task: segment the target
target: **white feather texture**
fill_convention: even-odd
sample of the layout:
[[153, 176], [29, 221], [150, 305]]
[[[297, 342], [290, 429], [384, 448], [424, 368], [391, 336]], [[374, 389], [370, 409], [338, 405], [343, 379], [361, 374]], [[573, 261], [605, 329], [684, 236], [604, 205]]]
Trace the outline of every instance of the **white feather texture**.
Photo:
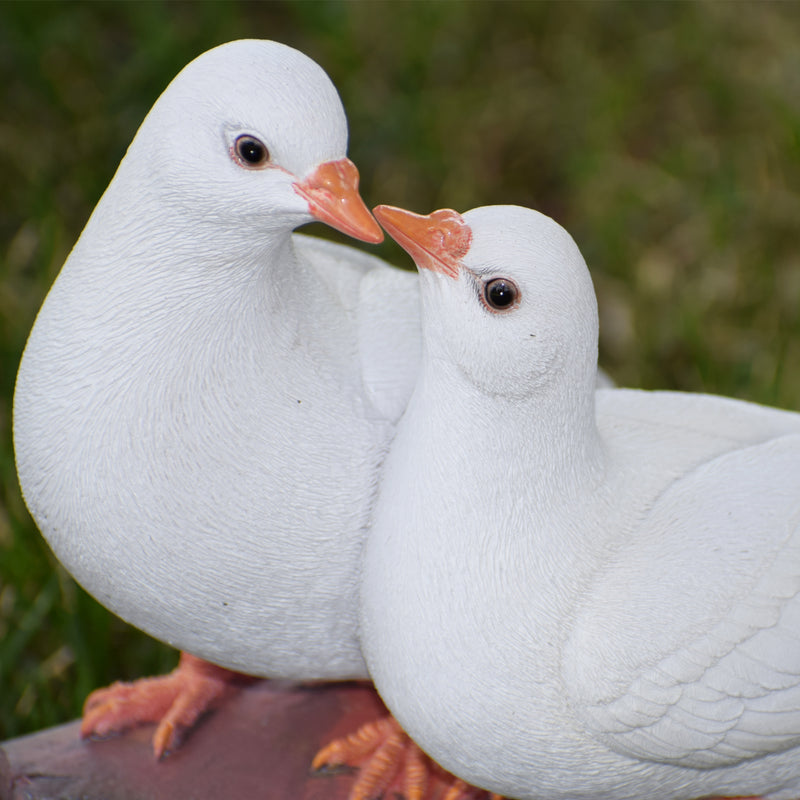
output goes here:
[[[560, 226], [536, 212], [515, 207], [489, 207], [464, 214], [473, 238], [457, 277], [421, 269], [424, 344], [419, 379], [388, 456], [366, 548], [362, 593], [361, 635], [367, 663], [381, 695], [400, 723], [429, 755], [467, 782], [522, 800], [687, 800], [704, 796], [759, 795], [770, 800], [797, 800], [800, 789], [800, 415], [714, 396], [610, 389], [596, 392], [597, 317], [591, 279], [576, 245]], [[480, 299], [486, 282], [498, 276], [513, 280], [521, 293], [514, 309], [492, 313]]]
[[[197, 58], [175, 78], [146, 118], [35, 320], [20, 368], [14, 402], [14, 437], [19, 478], [29, 510], [60, 560], [86, 589], [123, 618], [166, 642], [218, 664], [253, 674], [299, 678], [342, 678], [366, 675], [357, 639], [357, 571], [377, 470], [413, 383], [420, 348], [416, 276], [390, 270], [382, 262], [356, 250], [291, 233], [294, 227], [313, 220], [308, 203], [292, 185], [323, 162], [345, 156], [347, 123], [338, 95], [324, 72], [305, 55], [272, 41], [236, 41]], [[230, 156], [236, 138], [244, 133], [258, 137], [270, 151], [270, 169], [245, 169]], [[395, 377], [385, 374], [387, 364], [398, 365]], [[385, 322], [393, 319], [402, 340]]]

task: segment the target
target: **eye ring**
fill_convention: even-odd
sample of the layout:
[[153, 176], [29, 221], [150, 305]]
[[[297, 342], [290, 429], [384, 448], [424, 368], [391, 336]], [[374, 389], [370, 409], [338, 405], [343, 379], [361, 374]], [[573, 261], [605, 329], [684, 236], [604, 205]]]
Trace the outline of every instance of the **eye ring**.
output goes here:
[[249, 134], [242, 134], [236, 138], [231, 149], [232, 155], [235, 161], [241, 166], [247, 169], [259, 169], [267, 166], [270, 160], [270, 154], [268, 148], [257, 138]]
[[495, 312], [506, 312], [512, 310], [518, 306], [520, 293], [516, 284], [508, 278], [498, 277], [487, 281], [484, 285], [483, 294], [483, 299], [484, 303], [489, 310]]

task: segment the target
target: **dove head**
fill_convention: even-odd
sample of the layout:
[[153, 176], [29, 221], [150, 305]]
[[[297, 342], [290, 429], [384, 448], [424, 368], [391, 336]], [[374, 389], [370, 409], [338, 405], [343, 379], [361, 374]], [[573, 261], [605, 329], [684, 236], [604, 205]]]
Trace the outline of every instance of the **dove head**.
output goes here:
[[177, 75], [157, 101], [140, 128], [120, 171], [153, 188], [158, 206], [240, 229], [289, 232], [299, 225], [318, 219], [363, 241], [382, 241], [382, 234], [358, 193], [358, 170], [345, 156], [347, 144], [347, 122], [338, 93], [325, 72], [312, 60], [295, 49], [272, 41], [242, 40], [218, 46], [193, 60]]
[[538, 212], [517, 206], [491, 206], [478, 208], [460, 215], [450, 209], [423, 216], [387, 206], [379, 206], [374, 213], [385, 229], [414, 258], [420, 272], [425, 340], [429, 362], [448, 361], [485, 393], [496, 396], [524, 397], [552, 386], [571, 391], [585, 385], [592, 388], [596, 377], [598, 316], [592, 282], [583, 259], [572, 237], [558, 223]]

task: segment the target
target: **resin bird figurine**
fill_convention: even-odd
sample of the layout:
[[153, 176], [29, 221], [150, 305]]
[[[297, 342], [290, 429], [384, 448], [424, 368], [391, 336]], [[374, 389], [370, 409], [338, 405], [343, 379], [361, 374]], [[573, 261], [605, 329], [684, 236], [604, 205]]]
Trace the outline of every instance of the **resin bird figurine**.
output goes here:
[[576, 244], [560, 225], [533, 210], [506, 206], [419, 216], [387, 206], [374, 210], [385, 229], [412, 254], [420, 270], [424, 352], [416, 386], [387, 456], [366, 548], [361, 593], [361, 634], [365, 657], [379, 693], [399, 722], [427, 754], [465, 781], [520, 799], [681, 800], [710, 796], [797, 800], [800, 789], [800, 415], [718, 396], [612, 389], [595, 392], [598, 322], [592, 280]]
[[418, 279], [356, 249], [291, 233], [299, 225], [318, 219], [368, 243], [380, 241], [383, 234], [358, 194], [358, 171], [346, 157], [347, 123], [339, 96], [324, 71], [304, 54], [276, 42], [247, 40], [222, 45], [198, 57], [175, 78], [148, 114], [37, 315], [19, 370], [14, 401], [14, 439], [19, 481], [30, 512], [61, 562], [92, 595], [126, 621], [186, 652], [173, 676], [100, 691], [88, 702], [84, 733], [103, 734], [137, 721], [165, 718], [154, 743], [159, 755], [176, 743], [175, 735], [238, 679], [231, 671], [298, 679], [366, 678], [357, 635], [357, 571], [377, 470], [410, 391], [418, 360]]

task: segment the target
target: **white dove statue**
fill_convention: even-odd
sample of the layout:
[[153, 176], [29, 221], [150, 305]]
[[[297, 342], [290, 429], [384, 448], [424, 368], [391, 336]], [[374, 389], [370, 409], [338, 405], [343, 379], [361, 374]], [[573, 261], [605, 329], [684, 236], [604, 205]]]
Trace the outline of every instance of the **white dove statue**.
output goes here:
[[386, 206], [374, 211], [386, 230], [413, 255], [421, 272], [423, 355], [417, 383], [386, 460], [365, 553], [361, 601], [361, 642], [372, 678], [391, 712], [426, 753], [465, 781], [522, 800], [683, 800], [712, 796], [797, 800], [800, 788], [800, 414], [715, 396], [613, 389], [595, 391], [598, 323], [592, 280], [570, 234], [552, 220], [527, 208], [504, 206], [420, 216]]
[[247, 40], [228, 43], [203, 54], [180, 72], [150, 111], [39, 311], [20, 365], [14, 400], [14, 440], [19, 481], [29, 510], [59, 560], [92, 595], [126, 621], [187, 652], [172, 677], [100, 691], [87, 705], [84, 732], [102, 734], [134, 721], [165, 718], [154, 739], [157, 755], [175, 745], [175, 735], [224, 690], [232, 671], [298, 679], [366, 678], [357, 635], [357, 571], [379, 464], [413, 385], [419, 350], [417, 277], [352, 248], [291, 232], [316, 218], [368, 243], [382, 240], [382, 233], [358, 194], [358, 171], [346, 157], [347, 123], [339, 96], [323, 70], [304, 54], [276, 42]]

